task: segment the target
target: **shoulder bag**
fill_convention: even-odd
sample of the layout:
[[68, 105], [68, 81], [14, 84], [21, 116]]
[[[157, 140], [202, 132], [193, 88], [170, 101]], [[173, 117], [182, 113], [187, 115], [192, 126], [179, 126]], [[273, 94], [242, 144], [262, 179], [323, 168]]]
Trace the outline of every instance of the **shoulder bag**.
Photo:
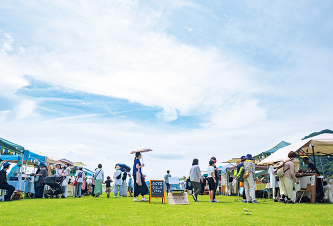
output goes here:
[[254, 162], [251, 162], [251, 163], [249, 170], [248, 170], [244, 172], [243, 177], [243, 179], [245, 179], [249, 177], [249, 171], [250, 169], [251, 171], [252, 163]]

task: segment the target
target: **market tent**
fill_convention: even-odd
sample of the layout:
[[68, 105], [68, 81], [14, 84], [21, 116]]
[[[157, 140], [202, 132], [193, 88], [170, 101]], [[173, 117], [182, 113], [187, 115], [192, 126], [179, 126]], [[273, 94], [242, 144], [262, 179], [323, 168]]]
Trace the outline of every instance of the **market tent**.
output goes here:
[[286, 158], [287, 158], [288, 154], [290, 151], [294, 151], [300, 156], [332, 156], [333, 154], [333, 134], [329, 134], [325, 133], [327, 134], [321, 134], [317, 136], [302, 140], [296, 143], [292, 144], [280, 149], [259, 163], [260, 164], [272, 164], [275, 162], [280, 161]]
[[87, 176], [91, 176], [95, 173], [94, 172], [86, 168], [83, 168], [83, 170]]
[[24, 155], [23, 153], [24, 160], [28, 160], [31, 159], [33, 161], [44, 162], [45, 164], [45, 156], [40, 155], [28, 150], [25, 150]]
[[[9, 152], [14, 152], [14, 154], [22, 154], [24, 151], [24, 147], [11, 142], [6, 140], [2, 138], [0, 138], [0, 149], [1, 153], [7, 153], [7, 151]], [[9, 153], [11, 154], [13, 153]]]
[[237, 164], [242, 160], [239, 158], [233, 158], [227, 161], [221, 162], [224, 163], [237, 163]]
[[225, 166], [223, 166], [218, 168], [221, 172], [222, 173], [229, 171], [231, 171], [237, 168], [237, 166], [235, 165], [229, 164]]
[[276, 145], [269, 149], [254, 156], [255, 159], [257, 159], [261, 160], [268, 157], [270, 155], [280, 149], [289, 145], [290, 145], [290, 143], [283, 141], [280, 142]]

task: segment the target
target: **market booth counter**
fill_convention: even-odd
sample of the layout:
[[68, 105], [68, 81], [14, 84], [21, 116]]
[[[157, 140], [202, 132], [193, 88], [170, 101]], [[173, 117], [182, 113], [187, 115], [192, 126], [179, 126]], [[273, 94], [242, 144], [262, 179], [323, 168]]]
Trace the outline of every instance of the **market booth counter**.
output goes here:
[[297, 198], [298, 196], [301, 200], [303, 198], [301, 197], [307, 196], [310, 200], [311, 203], [316, 203], [316, 199], [317, 181], [317, 177], [321, 177], [322, 176], [318, 176], [317, 173], [312, 173], [308, 172], [306, 173], [296, 173], [296, 177], [300, 182], [299, 184], [295, 184], [295, 190], [297, 193]]

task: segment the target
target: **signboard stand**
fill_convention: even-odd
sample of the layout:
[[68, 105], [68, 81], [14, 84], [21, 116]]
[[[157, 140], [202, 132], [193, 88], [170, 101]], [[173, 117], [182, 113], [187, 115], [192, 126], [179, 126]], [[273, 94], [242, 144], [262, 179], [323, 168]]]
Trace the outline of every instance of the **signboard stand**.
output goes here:
[[149, 203], [151, 203], [153, 197], [154, 198], [162, 198], [162, 203], [164, 202], [165, 205], [165, 197], [164, 180], [150, 180], [150, 186], [149, 199]]

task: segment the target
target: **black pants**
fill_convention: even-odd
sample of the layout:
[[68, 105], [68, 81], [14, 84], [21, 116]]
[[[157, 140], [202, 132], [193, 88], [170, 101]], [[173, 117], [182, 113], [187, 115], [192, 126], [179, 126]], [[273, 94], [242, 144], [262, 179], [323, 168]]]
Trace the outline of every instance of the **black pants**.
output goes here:
[[95, 184], [92, 184], [92, 196], [95, 197], [94, 191], [95, 187]]
[[245, 187], [243, 187], [243, 199], [246, 200], [246, 198]]
[[43, 186], [35, 187], [35, 197], [38, 198], [43, 198], [44, 192], [44, 184]]
[[275, 193], [274, 197], [277, 198], [279, 196], [277, 195], [279, 191], [279, 187], [275, 187]]
[[142, 186], [139, 186], [136, 182], [136, 174], [133, 175], [134, 181], [134, 197], [136, 197], [141, 194], [143, 196], [147, 194], [148, 194], [148, 188], [142, 175], [141, 174], [141, 178]]
[[15, 189], [16, 188], [12, 186], [6, 183], [7, 184], [0, 184], [0, 189], [2, 189], [7, 190], [7, 194], [5, 196], [5, 201], [9, 201]]

